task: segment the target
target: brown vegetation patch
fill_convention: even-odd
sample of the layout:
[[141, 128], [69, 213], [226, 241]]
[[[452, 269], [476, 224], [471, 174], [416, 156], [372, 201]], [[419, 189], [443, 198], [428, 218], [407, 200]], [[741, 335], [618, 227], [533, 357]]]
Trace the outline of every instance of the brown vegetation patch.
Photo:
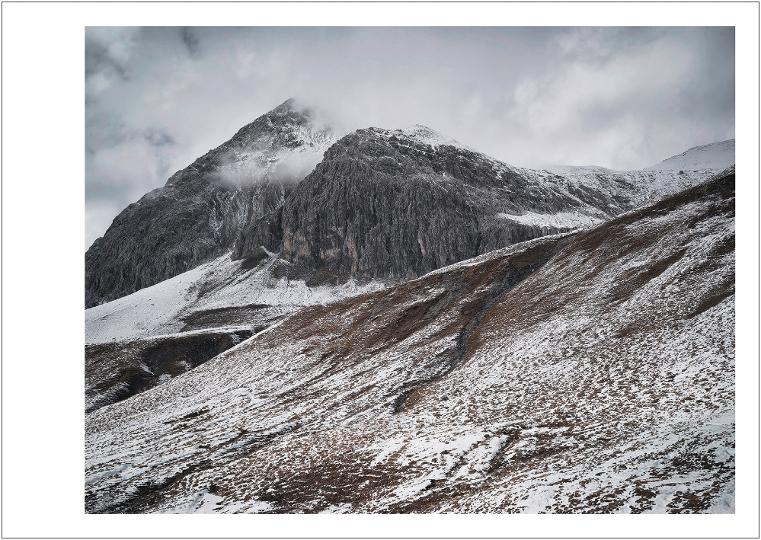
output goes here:
[[686, 247], [675, 252], [668, 256], [643, 266], [625, 270], [622, 274], [619, 282], [612, 290], [609, 296], [610, 300], [617, 302], [623, 301], [629, 298], [639, 289], [653, 279], [659, 276], [684, 256], [686, 252]]

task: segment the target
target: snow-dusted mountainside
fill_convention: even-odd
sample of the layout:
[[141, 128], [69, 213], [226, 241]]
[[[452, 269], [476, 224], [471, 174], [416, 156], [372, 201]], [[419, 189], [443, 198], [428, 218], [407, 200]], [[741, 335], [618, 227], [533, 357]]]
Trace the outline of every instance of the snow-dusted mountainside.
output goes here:
[[85, 310], [86, 325], [85, 372], [87, 409], [91, 410], [126, 398], [160, 384], [201, 364], [256, 332], [263, 330], [301, 307], [328, 303], [383, 288], [386, 284], [376, 281], [359, 284], [352, 280], [339, 285], [308, 285], [304, 280], [288, 279], [289, 263], [271, 253], [252, 268], [242, 261], [233, 261], [228, 253], [184, 273], [110, 302]]
[[179, 275], [118, 299], [86, 310], [86, 343], [91, 344], [127, 340], [213, 328], [244, 327], [251, 329], [262, 326], [267, 326], [281, 317], [303, 306], [327, 303], [350, 296], [383, 288], [382, 282], [369, 282], [362, 284], [350, 281], [338, 286], [309, 286], [302, 280], [292, 280], [280, 273], [289, 264], [272, 254], [251, 268], [240, 261], [232, 261], [229, 252], [211, 261]]
[[[305, 308], [190, 371], [132, 397], [86, 414], [86, 511], [99, 512], [734, 512], [734, 171], [716, 179], [586, 230], [536, 239], [454, 264], [413, 280], [331, 304]], [[454, 154], [449, 168], [434, 171], [444, 183], [438, 191], [445, 193], [461, 158]], [[367, 162], [357, 157], [336, 166], [366, 172]], [[516, 214], [524, 208], [505, 207], [502, 212]], [[405, 162], [386, 163], [394, 171]], [[531, 211], [545, 213], [555, 209], [538, 207]]]
[[685, 171], [692, 170], [717, 169], [721, 170], [735, 164], [735, 139], [730, 139], [725, 141], [717, 142], [705, 145], [693, 147], [678, 155], [669, 158], [657, 164], [647, 168], [647, 170], [680, 170]]
[[149, 193], [120, 213], [103, 236], [94, 242], [86, 254], [86, 306], [90, 307], [123, 296], [181, 273], [220, 255], [231, 248], [241, 227], [279, 207], [293, 186], [305, 176], [321, 158], [324, 151], [336, 138], [330, 127], [315, 124], [311, 110], [300, 107], [294, 100], [289, 100], [245, 126], [228, 141], [199, 158], [188, 167], [174, 174], [163, 187]]
[[424, 126], [417, 125], [411, 128], [391, 130], [372, 128], [358, 130], [340, 139], [326, 151], [323, 161], [287, 196], [278, 210], [244, 228], [235, 246], [235, 258], [257, 258], [267, 251], [277, 252], [313, 278], [336, 284], [350, 277], [400, 279], [422, 275], [428, 271], [524, 240], [589, 226], [708, 179], [717, 170], [683, 171], [634, 171], [621, 173], [600, 168], [565, 168], [560, 172], [513, 167], [478, 152]]
[[633, 186], [635, 190], [633, 197], [636, 202], [635, 206], [659, 199], [702, 182], [721, 171], [735, 164], [735, 140], [729, 140], [691, 148], [683, 153], [666, 159], [658, 164], [639, 170], [618, 171], [598, 166], [558, 166], [547, 168], [551, 172], [565, 176], [570, 180], [582, 184], [592, 182], [617, 180], [622, 183]]

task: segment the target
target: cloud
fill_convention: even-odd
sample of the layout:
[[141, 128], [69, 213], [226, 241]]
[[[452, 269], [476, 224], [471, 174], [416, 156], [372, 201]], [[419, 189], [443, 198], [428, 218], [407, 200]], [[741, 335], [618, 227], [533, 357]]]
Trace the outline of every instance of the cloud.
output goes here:
[[537, 78], [529, 78], [516, 85], [503, 118], [527, 135], [522, 141], [524, 154], [534, 162], [542, 161], [544, 142], [563, 141], [553, 145], [551, 158], [555, 163], [578, 164], [601, 164], [619, 168], [641, 167], [682, 151], [691, 146], [734, 136], [734, 58], [731, 40], [709, 29], [656, 31], [625, 40], [623, 47], [617, 33], [583, 29], [562, 34], [557, 41], [559, 50], [568, 60], [557, 70]]
[[734, 136], [734, 32], [733, 28], [287, 28], [163, 28], [88, 28], [86, 32], [87, 243], [103, 233], [117, 211], [149, 190], [162, 185], [171, 174], [231, 137], [239, 128], [293, 95], [346, 131], [371, 125], [394, 128], [422, 123], [507, 162], [535, 167], [552, 163], [605, 165], [616, 168], [644, 167], [692, 146]]

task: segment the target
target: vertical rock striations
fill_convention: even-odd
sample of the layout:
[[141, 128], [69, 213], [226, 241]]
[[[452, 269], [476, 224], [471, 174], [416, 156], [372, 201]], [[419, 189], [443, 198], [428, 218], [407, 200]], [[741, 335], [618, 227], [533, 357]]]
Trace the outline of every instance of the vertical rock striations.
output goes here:
[[296, 275], [307, 273], [313, 282], [337, 282], [352, 276], [361, 279], [411, 277], [501, 247], [540, 236], [578, 228], [578, 224], [557, 219], [557, 215], [574, 216], [589, 224], [632, 208], [634, 199], [625, 194], [635, 191], [632, 185], [616, 178], [602, 188], [570, 183], [560, 175], [511, 167], [445, 138], [422, 125], [406, 130], [363, 129], [346, 136], [329, 148], [322, 162], [286, 198], [282, 208], [248, 225], [242, 232], [234, 250], [237, 258], [259, 257], [265, 249], [280, 252], [282, 257], [292, 263]]

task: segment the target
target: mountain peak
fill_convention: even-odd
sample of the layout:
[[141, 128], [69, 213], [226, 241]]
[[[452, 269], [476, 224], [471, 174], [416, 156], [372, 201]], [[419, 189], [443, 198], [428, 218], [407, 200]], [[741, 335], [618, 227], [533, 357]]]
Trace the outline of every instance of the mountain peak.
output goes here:
[[[256, 220], [277, 208], [292, 185], [298, 183], [322, 158], [324, 152], [336, 139], [330, 126], [315, 122], [309, 110], [301, 108], [297, 100], [290, 99], [241, 128], [232, 138], [193, 161], [190, 165], [172, 175], [164, 186], [124, 209], [117, 217], [101, 239], [86, 255], [86, 305], [91, 306], [120, 297], [172, 277], [220, 254], [231, 247], [239, 231], [249, 219]], [[183, 230], [181, 235], [166, 234], [173, 230]], [[121, 249], [125, 244], [131, 247], [127, 250]]]
[[270, 111], [264, 116], [288, 116], [293, 114], [306, 117], [310, 117], [312, 112], [311, 108], [293, 97], [292, 96]]
[[283, 111], [288, 110], [295, 110], [296, 106], [296, 100], [294, 97], [290, 97], [275, 108], [272, 112], [283, 110]]
[[[231, 139], [218, 148], [228, 152], [231, 148], [238, 154], [242, 153], [248, 156], [252, 153], [256, 153], [274, 151], [279, 152], [282, 147], [293, 148], [302, 146], [306, 148], [319, 147], [323, 150], [335, 140], [332, 127], [322, 122], [315, 122], [313, 110], [292, 96], [276, 107], [240, 129]], [[271, 161], [269, 156], [266, 161]]]
[[415, 124], [409, 127], [398, 129], [393, 129], [371, 128], [375, 133], [386, 137], [394, 137], [408, 139], [418, 143], [428, 145], [433, 147], [444, 146], [452, 146], [471, 150], [468, 147], [456, 140], [423, 124]]

